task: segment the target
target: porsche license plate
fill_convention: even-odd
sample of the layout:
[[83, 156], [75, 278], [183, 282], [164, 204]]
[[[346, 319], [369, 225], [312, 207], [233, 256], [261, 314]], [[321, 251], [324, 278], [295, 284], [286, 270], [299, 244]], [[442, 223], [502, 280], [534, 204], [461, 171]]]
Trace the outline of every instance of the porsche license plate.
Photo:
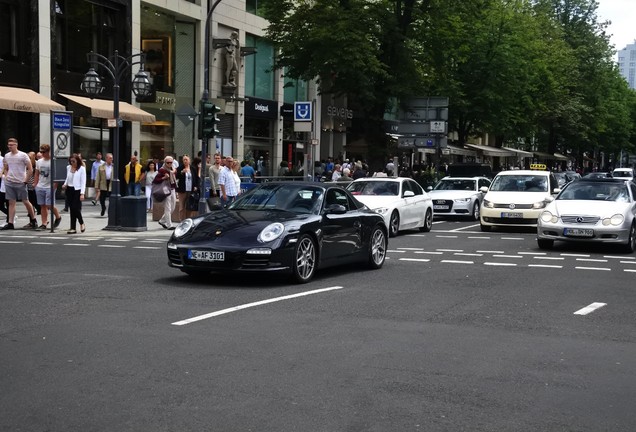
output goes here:
[[200, 261], [215, 262], [220, 261], [224, 261], [224, 252], [212, 251], [206, 251], [188, 250], [188, 258], [192, 260]]
[[520, 212], [502, 212], [501, 214], [501, 218], [522, 218], [523, 216], [524, 215]]
[[564, 228], [563, 234], [564, 236], [581, 237], [593, 237], [594, 233], [593, 229], [589, 229], [569, 228]]

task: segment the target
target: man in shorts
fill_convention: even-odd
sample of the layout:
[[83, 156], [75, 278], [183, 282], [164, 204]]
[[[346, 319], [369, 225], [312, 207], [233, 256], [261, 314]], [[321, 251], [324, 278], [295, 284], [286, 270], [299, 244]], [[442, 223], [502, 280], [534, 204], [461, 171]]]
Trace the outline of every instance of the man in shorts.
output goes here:
[[9, 204], [9, 223], [0, 229], [5, 230], [11, 230], [15, 228], [13, 223], [15, 215], [17, 201], [21, 199], [27, 211], [30, 221], [24, 228], [37, 228], [37, 221], [33, 207], [28, 199], [27, 185], [28, 181], [32, 174], [33, 168], [29, 156], [25, 153], [18, 150], [18, 141], [14, 138], [9, 138], [7, 143], [8, 151], [5, 155], [3, 162], [3, 170], [5, 186], [5, 197]]
[[43, 155], [42, 159], [36, 161], [36, 165], [34, 179], [34, 186], [38, 203], [41, 207], [41, 215], [42, 223], [37, 230], [43, 230], [47, 228], [48, 220], [48, 209], [51, 208], [55, 218], [53, 226], [57, 228], [61, 221], [61, 217], [59, 211], [54, 205], [54, 197], [51, 193], [51, 169], [50, 144], [41, 144], [40, 151]]

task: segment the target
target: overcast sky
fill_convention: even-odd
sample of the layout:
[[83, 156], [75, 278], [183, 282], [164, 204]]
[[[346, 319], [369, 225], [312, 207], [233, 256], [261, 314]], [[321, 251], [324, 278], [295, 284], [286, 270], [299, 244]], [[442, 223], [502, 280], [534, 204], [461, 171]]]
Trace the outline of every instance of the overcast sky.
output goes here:
[[612, 23], [608, 29], [608, 33], [612, 35], [611, 42], [615, 47], [616, 50], [621, 50], [627, 45], [633, 43], [636, 38], [636, 0], [597, 0], [599, 4], [598, 12], [599, 21], [610, 20]]

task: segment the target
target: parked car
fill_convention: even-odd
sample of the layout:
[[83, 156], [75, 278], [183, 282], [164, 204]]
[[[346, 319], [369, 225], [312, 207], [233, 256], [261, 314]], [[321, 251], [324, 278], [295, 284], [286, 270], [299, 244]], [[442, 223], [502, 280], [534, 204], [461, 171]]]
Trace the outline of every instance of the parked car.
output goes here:
[[625, 250], [630, 253], [636, 251], [636, 186], [633, 182], [620, 179], [582, 179], [571, 183], [543, 210], [538, 220], [537, 235], [538, 246], [543, 249], [551, 249], [555, 241], [578, 242], [592, 242], [609, 243], [623, 245]]
[[297, 283], [309, 282], [317, 270], [330, 266], [362, 261], [371, 269], [381, 268], [385, 260], [388, 243], [388, 232], [383, 218], [375, 212], [368, 209], [343, 188], [318, 182], [271, 182], [262, 184], [242, 195], [226, 208], [220, 209], [195, 218], [185, 220], [177, 226], [167, 244], [168, 264], [190, 275], [199, 277], [212, 272], [289, 272]]
[[541, 170], [512, 170], [499, 172], [493, 180], [489, 188], [481, 188], [485, 193], [481, 208], [480, 223], [481, 231], [490, 231], [494, 226], [536, 227], [538, 217], [542, 210], [553, 200], [555, 195], [560, 192], [557, 180], [552, 172]]
[[467, 216], [471, 219], [477, 221], [480, 219], [480, 208], [484, 193], [480, 188], [490, 186], [491, 181], [485, 177], [445, 177], [436, 184], [434, 188], [428, 187], [428, 193], [433, 201], [433, 208], [435, 216]]
[[622, 179], [627, 180], [633, 180], [634, 176], [633, 170], [630, 168], [617, 168], [612, 171], [612, 178]]
[[558, 182], [560, 188], [562, 189], [566, 184], [579, 178], [581, 178], [580, 174], [577, 173], [573, 171], [563, 171], [559, 172], [554, 172], [554, 174]]
[[375, 178], [363, 178], [355, 180], [346, 187], [355, 198], [372, 210], [381, 215], [384, 219], [390, 236], [396, 236], [400, 230], [419, 228], [422, 232], [428, 232], [432, 229], [433, 212], [432, 201], [430, 197], [417, 182], [410, 178], [399, 177], [395, 178], [379, 177]]
[[607, 172], [590, 172], [581, 177], [583, 178], [581, 179], [588, 179], [607, 178], [612, 178], [612, 177], [611, 173]]

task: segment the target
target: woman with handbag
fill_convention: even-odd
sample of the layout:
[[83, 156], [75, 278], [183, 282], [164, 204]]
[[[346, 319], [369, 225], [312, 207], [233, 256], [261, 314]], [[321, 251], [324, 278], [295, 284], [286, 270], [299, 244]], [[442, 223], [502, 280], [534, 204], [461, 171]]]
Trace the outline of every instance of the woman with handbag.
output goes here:
[[[176, 181], [175, 171], [172, 167], [174, 160], [171, 156], [167, 156], [164, 160], [162, 167], [159, 170], [153, 182], [153, 198], [156, 198], [155, 194], [159, 192], [155, 189], [160, 189], [165, 198], [163, 201], [164, 205], [164, 213], [162, 217], [158, 222], [163, 228], [172, 230], [175, 229], [171, 219], [172, 212], [174, 211], [176, 203], [176, 193], [175, 195]], [[154, 187], [156, 185], [160, 186], [158, 188]]]
[[179, 216], [181, 221], [186, 220], [188, 209], [188, 203], [191, 195], [198, 190], [199, 184], [199, 177], [198, 170], [192, 167], [189, 155], [184, 155], [182, 158], [182, 164], [176, 171], [177, 186], [176, 190], [179, 203]]

